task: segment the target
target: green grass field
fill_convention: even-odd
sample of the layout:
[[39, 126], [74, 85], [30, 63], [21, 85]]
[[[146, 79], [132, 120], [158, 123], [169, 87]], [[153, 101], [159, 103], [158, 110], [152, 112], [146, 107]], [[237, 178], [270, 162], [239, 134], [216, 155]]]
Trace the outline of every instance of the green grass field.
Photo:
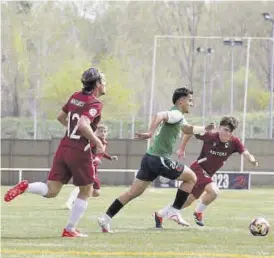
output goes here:
[[[1, 257], [17, 258], [22, 257], [41, 257], [45, 258], [68, 257], [233, 257], [237, 258], [260, 257], [274, 257], [274, 229], [265, 237], [253, 237], [248, 230], [248, 226], [251, 219], [257, 216], [263, 216], [274, 226], [274, 189], [256, 189], [248, 191], [222, 191], [219, 199], [206, 211], [206, 227], [197, 227], [192, 218], [192, 213], [195, 206], [188, 208], [182, 213], [183, 217], [192, 224], [190, 228], [183, 228], [171, 221], [165, 221], [165, 229], [161, 230], [155, 229], [152, 213], [173, 200], [176, 189], [150, 189], [142, 196], [127, 206], [114, 218], [113, 223], [114, 234], [102, 234], [97, 224], [97, 217], [102, 214], [117, 195], [126, 189], [125, 187], [102, 187], [102, 194], [100, 198], [90, 200], [88, 210], [78, 226], [83, 232], [89, 234], [89, 238], [83, 239], [62, 239], [60, 235], [67, 221], [69, 212], [62, 207], [72, 187], [68, 186], [64, 188], [58, 197], [54, 199], [45, 199], [35, 195], [27, 194], [20, 197], [8, 204], [1, 201], [2, 242]], [[8, 187], [1, 187], [2, 197]]]

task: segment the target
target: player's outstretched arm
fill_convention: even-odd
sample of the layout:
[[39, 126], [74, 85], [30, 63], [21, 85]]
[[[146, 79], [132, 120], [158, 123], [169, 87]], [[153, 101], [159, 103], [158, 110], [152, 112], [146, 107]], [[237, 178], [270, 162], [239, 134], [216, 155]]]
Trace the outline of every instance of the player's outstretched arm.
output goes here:
[[82, 115], [79, 120], [78, 125], [79, 130], [85, 138], [93, 142], [96, 146], [96, 152], [98, 153], [102, 153], [104, 152], [104, 148], [102, 143], [101, 141], [95, 134], [90, 126], [90, 119], [87, 117], [83, 115]]
[[103, 157], [104, 158], [112, 161], [117, 160], [118, 160], [118, 156], [112, 156], [110, 155], [106, 152], [104, 152]]
[[257, 167], [258, 165], [258, 163], [254, 156], [251, 154], [250, 153], [248, 150], [245, 150], [242, 154], [252, 165]]
[[137, 133], [135, 134], [135, 138], [142, 139], [148, 139], [152, 137], [157, 128], [163, 120], [164, 122], [168, 121], [168, 112], [158, 112], [154, 117], [152, 121], [151, 125], [148, 131], [149, 132], [143, 133]]
[[187, 144], [192, 136], [193, 135], [184, 134], [181, 139], [181, 142], [178, 149], [176, 153], [179, 159], [183, 158], [185, 155], [185, 149]]
[[188, 125], [184, 125], [182, 128], [182, 130], [184, 133], [185, 134], [191, 135], [196, 134], [203, 134], [207, 131], [210, 131], [216, 128], [215, 123], [211, 123], [206, 126], [198, 126]]
[[57, 119], [60, 123], [66, 127], [67, 127], [67, 113], [66, 113], [63, 111], [62, 111], [58, 114]]

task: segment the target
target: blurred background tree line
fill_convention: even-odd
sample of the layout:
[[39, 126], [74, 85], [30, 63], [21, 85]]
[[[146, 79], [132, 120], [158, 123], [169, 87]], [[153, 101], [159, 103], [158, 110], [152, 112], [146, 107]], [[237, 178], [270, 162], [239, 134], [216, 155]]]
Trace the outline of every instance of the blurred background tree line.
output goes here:
[[[1, 96], [2, 138], [10, 137], [25, 138], [46, 138], [63, 136], [63, 129], [55, 121], [55, 117], [70, 94], [81, 87], [80, 78], [83, 71], [90, 66], [99, 67], [106, 75], [108, 84], [107, 93], [102, 99], [105, 104], [103, 113], [104, 121], [111, 127], [112, 137], [131, 137], [133, 130], [146, 128], [148, 120], [154, 35], [176, 35], [195, 36], [199, 35], [271, 37], [271, 25], [262, 20], [261, 13], [267, 11], [274, 14], [274, 2], [267, 1], [257, 2], [234, 2], [212, 1], [199, 2], [139, 1], [79, 1], [75, 2], [55, 1], [34, 2], [30, 1], [1, 2], [2, 26], [2, 57]], [[157, 49], [156, 84], [154, 111], [170, 108], [172, 90], [177, 87], [188, 86], [194, 90], [196, 104], [188, 120], [200, 123], [204, 69], [203, 58], [197, 55], [196, 48], [201, 46], [214, 48], [214, 54], [208, 59], [207, 70], [207, 103], [206, 112], [208, 120], [229, 113], [230, 72], [230, 50], [220, 42], [211, 39], [203, 40], [194, 39], [188, 40], [172, 40], [161, 40]], [[270, 94], [270, 65], [271, 41], [253, 41], [250, 65], [248, 108], [248, 119], [251, 137], [263, 125], [267, 127], [267, 113]], [[235, 48], [234, 76], [235, 94], [235, 115], [240, 118], [243, 107], [246, 49], [245, 43], [241, 48]], [[36, 132], [33, 126], [34, 118], [37, 122]], [[258, 133], [257, 137], [264, 137]]]

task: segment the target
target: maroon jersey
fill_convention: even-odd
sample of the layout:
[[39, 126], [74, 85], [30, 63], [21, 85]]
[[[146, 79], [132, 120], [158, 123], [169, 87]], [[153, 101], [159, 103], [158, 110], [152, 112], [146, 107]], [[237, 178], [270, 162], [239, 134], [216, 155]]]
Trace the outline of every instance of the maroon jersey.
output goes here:
[[[103, 145], [104, 149], [104, 151], [103, 155], [100, 156], [100, 159], [105, 158], [111, 160], [112, 160], [111, 156], [107, 153], [106, 149], [107, 149], [108, 142], [105, 140], [99, 137], [98, 137], [101, 141]], [[91, 151], [94, 156], [96, 152], [96, 146], [93, 144], [91, 144]]]
[[195, 135], [196, 138], [202, 140], [204, 143], [200, 154], [198, 158], [198, 162], [201, 167], [207, 172], [210, 177], [223, 166], [225, 162], [234, 152], [243, 153], [245, 149], [242, 143], [238, 137], [232, 136], [230, 140], [226, 143], [222, 143], [219, 138], [219, 133], [206, 132], [204, 135]]
[[101, 117], [101, 112], [103, 105], [93, 94], [85, 94], [81, 91], [79, 92], [75, 92], [69, 99], [67, 103], [63, 106], [62, 110], [68, 114], [68, 123], [67, 130], [65, 135], [61, 141], [60, 145], [63, 146], [71, 147], [79, 149], [83, 151], [89, 142], [85, 137], [81, 135], [81, 133], [78, 129], [78, 122], [81, 116], [83, 115], [89, 118], [91, 124], [92, 130], [96, 130], [97, 126], [100, 121]]

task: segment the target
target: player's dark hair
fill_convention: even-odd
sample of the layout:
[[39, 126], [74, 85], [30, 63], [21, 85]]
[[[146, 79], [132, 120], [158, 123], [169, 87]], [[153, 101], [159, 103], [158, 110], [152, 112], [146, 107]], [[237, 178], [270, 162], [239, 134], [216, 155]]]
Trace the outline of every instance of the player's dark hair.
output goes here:
[[237, 119], [231, 116], [224, 116], [221, 120], [220, 122], [220, 126], [228, 126], [232, 132], [238, 127], [238, 123], [239, 123]]
[[101, 74], [98, 69], [94, 68], [89, 68], [88, 70], [84, 71], [83, 75], [82, 73], [81, 81], [83, 85], [83, 91], [85, 92], [89, 92], [93, 91], [96, 87], [96, 83], [97, 81], [102, 79]]
[[176, 102], [176, 101], [182, 97], [187, 97], [188, 95], [192, 95], [193, 93], [193, 91], [185, 87], [181, 87], [183, 88], [178, 88], [174, 91], [172, 99], [174, 105]]

